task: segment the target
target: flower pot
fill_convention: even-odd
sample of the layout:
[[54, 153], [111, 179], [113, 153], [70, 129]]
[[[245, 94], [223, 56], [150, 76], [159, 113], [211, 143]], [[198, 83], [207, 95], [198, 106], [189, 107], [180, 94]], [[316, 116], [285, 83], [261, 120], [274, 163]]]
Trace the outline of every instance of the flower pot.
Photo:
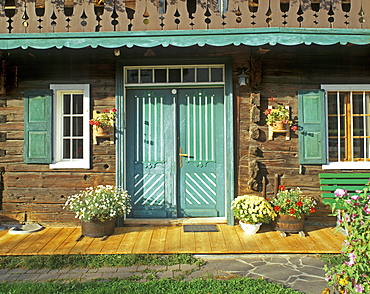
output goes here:
[[277, 130], [286, 130], [287, 128], [286, 124], [283, 123], [283, 121], [275, 121], [274, 124], [274, 129]]
[[239, 221], [239, 224], [240, 226], [246, 234], [253, 234], [257, 233], [260, 228], [260, 227], [262, 224], [263, 223], [253, 224], [245, 223], [241, 221]]
[[295, 232], [299, 232], [303, 231], [304, 225], [304, 218], [303, 214], [302, 217], [298, 218], [294, 216], [289, 215], [285, 215], [279, 214], [277, 217], [276, 226], [276, 230], [283, 232], [291, 233]]
[[81, 221], [82, 235], [85, 236], [94, 238], [98, 238], [111, 235], [114, 233], [115, 227], [116, 218], [112, 218], [114, 219], [103, 220], [105, 221], [97, 220], [92, 220], [89, 222]]
[[97, 127], [97, 133], [100, 135], [105, 135], [109, 133], [110, 133], [111, 126], [106, 126], [102, 127]]

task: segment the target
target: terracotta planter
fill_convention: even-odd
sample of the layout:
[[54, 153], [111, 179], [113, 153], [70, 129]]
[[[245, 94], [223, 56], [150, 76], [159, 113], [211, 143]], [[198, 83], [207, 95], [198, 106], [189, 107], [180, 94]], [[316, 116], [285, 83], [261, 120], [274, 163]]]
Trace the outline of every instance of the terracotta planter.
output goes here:
[[94, 238], [98, 238], [111, 235], [113, 234], [115, 230], [115, 226], [116, 218], [112, 219], [106, 220], [105, 221], [95, 220], [88, 222], [81, 221], [82, 235], [85, 236]]
[[239, 224], [240, 226], [246, 234], [256, 234], [260, 228], [260, 227], [262, 224], [263, 223], [253, 224], [245, 223], [241, 221], [239, 221]]
[[294, 216], [288, 215], [283, 215], [279, 214], [277, 217], [276, 226], [276, 230], [283, 232], [291, 233], [295, 232], [299, 232], [303, 231], [304, 227], [304, 218], [303, 214], [302, 217], [298, 218]]
[[105, 135], [109, 133], [110, 133], [111, 128], [110, 126], [106, 126], [104, 127], [97, 127], [97, 133], [100, 135]]
[[283, 123], [283, 121], [275, 121], [274, 124], [274, 129], [277, 130], [286, 130], [287, 128], [286, 124]]

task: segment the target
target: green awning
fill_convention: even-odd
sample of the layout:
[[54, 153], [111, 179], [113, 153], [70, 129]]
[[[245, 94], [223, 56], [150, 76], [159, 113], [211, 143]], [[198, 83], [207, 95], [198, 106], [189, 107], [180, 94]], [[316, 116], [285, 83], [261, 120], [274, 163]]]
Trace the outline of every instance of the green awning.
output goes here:
[[55, 47], [60, 49], [65, 47], [76, 49], [88, 47], [92, 47], [117, 48], [125, 46], [130, 47], [136, 46], [143, 47], [169, 46], [186, 47], [195, 45], [202, 46], [206, 45], [215, 46], [239, 45], [258, 46], [268, 44], [273, 46], [277, 44], [286, 45], [312, 44], [325, 45], [329, 45], [338, 44], [345, 45], [349, 43], [357, 45], [363, 45], [370, 44], [370, 29], [328, 29], [282, 28], [267, 28], [249, 29], [197, 30], [158, 31], [103, 32], [75, 33], [43, 33], [38, 34], [34, 33], [20, 34], [0, 34], [0, 50], [6, 50], [20, 48], [46, 49]]

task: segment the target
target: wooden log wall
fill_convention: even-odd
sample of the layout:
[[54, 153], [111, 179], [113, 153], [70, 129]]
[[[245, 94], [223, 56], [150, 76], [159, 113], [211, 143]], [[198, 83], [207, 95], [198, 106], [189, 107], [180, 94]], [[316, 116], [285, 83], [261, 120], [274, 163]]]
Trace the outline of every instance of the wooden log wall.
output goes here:
[[72, 213], [63, 209], [67, 197], [87, 187], [102, 184], [115, 184], [115, 146], [102, 142], [98, 145], [91, 144], [91, 169], [65, 169], [51, 170], [48, 164], [23, 164], [23, 153], [24, 120], [23, 111], [23, 92], [27, 89], [48, 89], [51, 83], [63, 83], [68, 84], [83, 83], [90, 84], [91, 106], [93, 110], [103, 111], [105, 109], [115, 107], [115, 63], [112, 52], [111, 58], [99, 58], [90, 51], [84, 53], [68, 52], [61, 53], [54, 50], [47, 51], [10, 52], [10, 56], [15, 55], [14, 59], [10, 58], [9, 63], [16, 63], [19, 67], [19, 84], [16, 88], [9, 86], [7, 94], [2, 96], [0, 102], [0, 114], [4, 119], [0, 123], [0, 151], [0, 168], [4, 168], [3, 179], [3, 185], [1, 201], [0, 222], [16, 223], [25, 221], [51, 225], [74, 225], [79, 224]]
[[[320, 165], [298, 166], [298, 133], [291, 131], [291, 140], [285, 140], [284, 134], [275, 134], [273, 140], [268, 140], [264, 112], [267, 107], [277, 102], [281, 102], [290, 106], [292, 119], [296, 121], [298, 117], [297, 108], [297, 90], [302, 89], [319, 89], [321, 84], [369, 84], [369, 46], [334, 45], [330, 46], [304, 45], [291, 47], [277, 45], [260, 47], [230, 46], [222, 48], [206, 47], [177, 48], [173, 47], [161, 48], [151, 48], [150, 56], [144, 53], [148, 50], [144, 48], [121, 48], [121, 57], [129, 59], [143, 59], [144, 63], [152, 58], [205, 57], [230, 56], [233, 60], [233, 77], [235, 120], [235, 178], [236, 196], [248, 193], [261, 195], [265, 178], [267, 198], [272, 196], [279, 182], [289, 188], [300, 187], [306, 196], [313, 196], [319, 201], [320, 196], [318, 174], [323, 171]], [[0, 183], [0, 222], [33, 221], [50, 224], [76, 224], [73, 214], [62, 209], [66, 197], [86, 187], [99, 184], [115, 184], [115, 145], [92, 145], [92, 168], [88, 170], [50, 170], [48, 165], [23, 164], [23, 93], [25, 89], [40, 88], [49, 88], [50, 83], [87, 83], [91, 85], [92, 109], [100, 111], [115, 106], [115, 57], [112, 49], [89, 49], [77, 50], [58, 49], [42, 50], [14, 50], [6, 54], [8, 67], [17, 68], [17, 76], [12, 76], [12, 83], [7, 85], [6, 94], [0, 95], [0, 167], [3, 172]], [[308, 217], [307, 221], [313, 224], [333, 224], [335, 219], [329, 217], [330, 209], [321, 203], [316, 213]], [[238, 70], [244, 67], [249, 68], [250, 82], [247, 86], [238, 86]], [[275, 181], [276, 175], [280, 181]]]
[[[239, 155], [237, 186], [238, 194], [255, 193], [260, 194], [263, 188], [262, 183], [265, 176], [267, 197], [273, 197], [276, 184], [284, 185], [288, 188], [300, 187], [305, 195], [313, 197], [318, 201], [317, 212], [307, 217], [307, 222], [314, 224], [335, 224], [335, 218], [328, 215], [332, 212], [329, 207], [321, 203], [320, 196], [318, 173], [327, 172], [342, 172], [337, 170], [323, 171], [321, 165], [308, 165], [300, 166], [298, 159], [298, 132], [290, 131], [291, 140], [286, 140], [284, 133], [275, 133], [273, 140], [268, 140], [268, 128], [265, 124], [265, 117], [264, 112], [268, 105], [274, 105], [278, 102], [289, 106], [291, 110], [291, 118], [294, 122], [298, 121], [298, 106], [297, 91], [301, 89], [319, 89], [321, 84], [367, 84], [370, 76], [368, 70], [370, 64], [368, 46], [362, 47], [349, 45], [324, 47], [315, 45], [308, 46], [286, 47], [278, 46], [258, 48], [251, 51], [251, 85], [242, 87], [237, 90], [238, 102], [238, 123], [239, 143], [237, 148]], [[256, 121], [255, 115], [256, 95], [260, 98], [260, 121]], [[275, 176], [279, 179], [276, 183]], [[256, 73], [259, 69], [261, 74]]]

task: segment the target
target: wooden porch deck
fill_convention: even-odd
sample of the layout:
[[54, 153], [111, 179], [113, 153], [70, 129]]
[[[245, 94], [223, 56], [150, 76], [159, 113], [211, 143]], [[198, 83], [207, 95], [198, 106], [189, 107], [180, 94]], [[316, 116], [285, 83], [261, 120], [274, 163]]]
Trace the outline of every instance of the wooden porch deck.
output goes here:
[[281, 238], [280, 233], [264, 226], [256, 235], [247, 235], [237, 226], [229, 226], [225, 224], [217, 224], [218, 232], [196, 233], [183, 232], [182, 226], [130, 226], [117, 228], [114, 234], [103, 241], [97, 238], [84, 237], [81, 241], [76, 241], [81, 233], [81, 228], [70, 228], [54, 227], [46, 228], [41, 231], [29, 234], [8, 234], [6, 230], [0, 232], [0, 255], [40, 255], [63, 254], [150, 254], [190, 253], [199, 254], [260, 253], [339, 253], [345, 237], [340, 233], [335, 233], [335, 228], [311, 227], [306, 227], [306, 237], [301, 237], [297, 234], [292, 234]]

